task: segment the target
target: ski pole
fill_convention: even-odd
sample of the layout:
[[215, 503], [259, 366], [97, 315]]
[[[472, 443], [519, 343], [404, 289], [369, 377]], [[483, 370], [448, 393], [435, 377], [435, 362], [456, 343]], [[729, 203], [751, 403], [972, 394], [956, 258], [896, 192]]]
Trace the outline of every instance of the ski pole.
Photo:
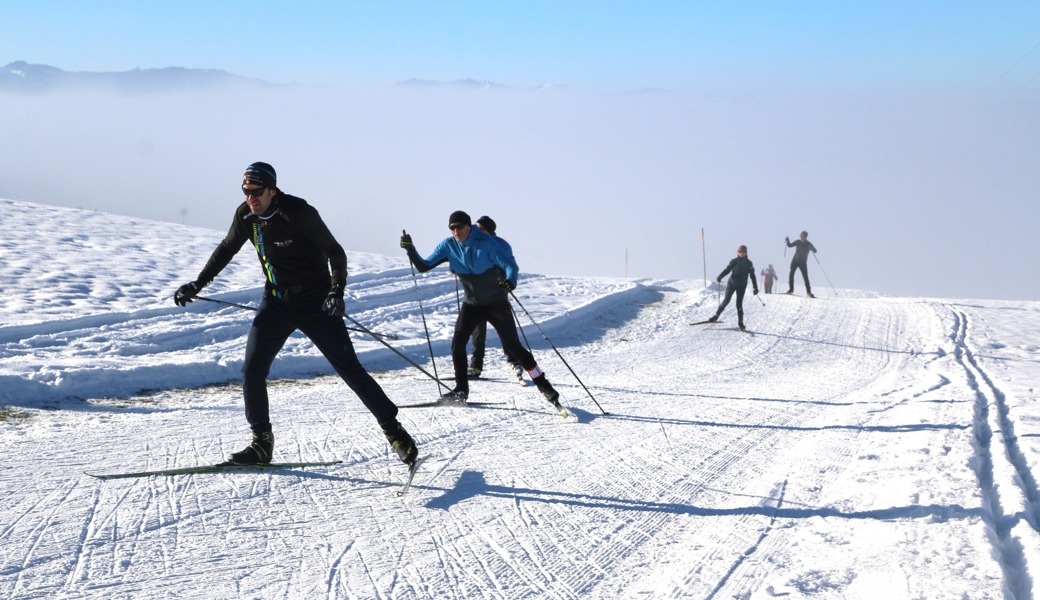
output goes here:
[[562, 355], [527, 309], [523, 305], [511, 290], [510, 295], [525, 313], [552, 348], [560, 359], [565, 365], [599, 409], [601, 410], [602, 414], [608, 414], [596, 400], [592, 394], [563, 357]]
[[420, 371], [451, 392], [452, 388], [424, 369], [414, 361], [404, 354], [374, 334], [357, 321], [348, 315], [344, 314], [344, 318], [348, 319], [358, 327], [363, 332], [373, 336], [378, 341], [395, 353], [404, 359]]
[[[195, 299], [210, 302], [217, 304], [238, 308], [256, 312], [258, 309], [254, 307], [216, 299], [200, 296], [195, 296]], [[395, 340], [399, 339], [398, 335], [394, 334], [380, 334], [367, 330], [363, 330], [347, 326], [347, 329], [353, 331], [366, 333], [374, 337], [380, 337]]]
[[815, 252], [812, 253], [817, 262], [826, 279], [834, 294], [836, 298], [838, 295], [825, 270], [819, 260]]
[[[409, 264], [412, 275], [421, 317], [425, 333], [434, 373], [433, 378], [439, 383], [441, 383], [438, 376], [434, 354], [423, 307], [415, 269], [409, 256]], [[402, 230], [402, 236], [407, 235], [405, 230]]]

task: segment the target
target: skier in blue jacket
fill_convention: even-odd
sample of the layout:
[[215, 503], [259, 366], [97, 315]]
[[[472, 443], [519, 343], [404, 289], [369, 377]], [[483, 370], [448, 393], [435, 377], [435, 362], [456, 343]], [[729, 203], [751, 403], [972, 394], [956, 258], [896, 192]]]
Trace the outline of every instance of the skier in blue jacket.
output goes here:
[[498, 333], [504, 352], [520, 362], [540, 391], [550, 403], [557, 405], [559, 396], [537, 364], [532, 354], [520, 342], [507, 295], [517, 286], [519, 270], [509, 244], [501, 238], [489, 235], [472, 226], [470, 216], [462, 211], [455, 211], [450, 215], [448, 224], [451, 235], [438, 244], [432, 253], [424, 259], [417, 252], [410, 236], [404, 232], [399, 243], [407, 252], [409, 259], [419, 272], [427, 272], [445, 261], [463, 284], [464, 296], [454, 330], [451, 349], [455, 376], [455, 389], [441, 397], [445, 400], [465, 402], [469, 396], [466, 348], [469, 337], [481, 321], [489, 322]]

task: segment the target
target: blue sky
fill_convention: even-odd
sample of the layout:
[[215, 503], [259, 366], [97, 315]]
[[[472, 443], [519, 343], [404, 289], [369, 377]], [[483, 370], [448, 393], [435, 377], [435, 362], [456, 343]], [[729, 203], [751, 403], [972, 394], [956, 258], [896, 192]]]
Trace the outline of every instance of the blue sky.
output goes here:
[[758, 84], [819, 87], [902, 86], [990, 87], [1005, 78], [1011, 87], [1032, 80], [1040, 69], [1036, 46], [1040, 41], [1040, 3], [1023, 1], [719, 2], [392, 2], [112, 2], [5, 0], [0, 6], [0, 52], [8, 59], [56, 65], [67, 70], [104, 71], [170, 66], [224, 69], [238, 74], [283, 82], [322, 83], [376, 83], [412, 78], [446, 79], [477, 78], [517, 85], [549, 84], [681, 88]]
[[[1040, 279], [1030, 274], [1040, 260], [1034, 234], [1040, 213], [1040, 2], [177, 2], [72, 2], [4, 0], [0, 3], [0, 65], [19, 60], [75, 71], [117, 71], [174, 66], [215, 69], [274, 82], [305, 84], [277, 92], [165, 97], [0, 97], [0, 196], [102, 210], [223, 230], [235, 204], [240, 170], [257, 159], [275, 164], [284, 189], [317, 204], [346, 249], [394, 254], [401, 229], [408, 229], [422, 252], [447, 235], [444, 220], [455, 209], [494, 216], [525, 271], [564, 275], [698, 278], [719, 273], [741, 243], [758, 266], [773, 264], [783, 277], [789, 260], [782, 239], [806, 229], [821, 252], [812, 265], [816, 289], [852, 287], [899, 295], [1040, 299]], [[471, 78], [501, 83], [518, 93], [423, 92], [393, 85], [412, 78], [445, 81]], [[701, 227], [708, 231], [705, 257], [698, 237]]]

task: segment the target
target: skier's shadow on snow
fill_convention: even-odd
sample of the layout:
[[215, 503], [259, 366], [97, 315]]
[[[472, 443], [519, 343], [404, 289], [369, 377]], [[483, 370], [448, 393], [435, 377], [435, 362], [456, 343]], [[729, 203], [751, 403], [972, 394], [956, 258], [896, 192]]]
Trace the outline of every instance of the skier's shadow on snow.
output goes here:
[[[782, 500], [774, 498], [763, 498], [763, 504], [742, 507], [722, 508], [701, 507], [692, 504], [661, 502], [580, 493], [564, 492], [488, 484], [482, 472], [467, 470], [462, 472], [453, 488], [443, 488], [443, 494], [426, 502], [426, 509], [447, 510], [465, 501], [479, 497], [504, 499], [513, 502], [537, 502], [583, 508], [665, 513], [679, 515], [706, 517], [756, 515], [773, 518], [798, 519], [821, 517], [880, 520], [893, 519], [935, 519], [940, 521], [988, 517], [981, 508], [968, 508], [958, 505], [912, 505], [865, 511], [844, 511], [832, 508], [804, 506], [790, 507], [782, 505]], [[439, 489], [425, 486], [415, 486], [430, 490]], [[1015, 520], [1020, 520], [1023, 515], [1017, 515]]]

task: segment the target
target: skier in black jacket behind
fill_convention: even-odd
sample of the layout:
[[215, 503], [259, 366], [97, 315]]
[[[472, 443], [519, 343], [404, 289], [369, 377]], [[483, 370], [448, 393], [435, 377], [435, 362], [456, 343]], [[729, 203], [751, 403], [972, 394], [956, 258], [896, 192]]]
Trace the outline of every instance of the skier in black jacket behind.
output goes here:
[[736, 292], [736, 306], [738, 314], [738, 326], [742, 332], [746, 330], [743, 318], [743, 301], [748, 281], [751, 281], [755, 296], [759, 293], [755, 271], [753, 264], [747, 257], [747, 248], [744, 244], [737, 249], [737, 257], [733, 259], [717, 278], [717, 282], [721, 283], [723, 276], [732, 273], [728, 281], [724, 298], [714, 315], [707, 320], [710, 322], [716, 322]]
[[252, 430], [252, 443], [241, 451], [231, 454], [229, 462], [239, 466], [271, 463], [274, 440], [270, 418], [266, 379], [273, 360], [291, 334], [299, 329], [315, 344], [340, 376], [374, 416], [392, 447], [404, 464], [412, 465], [418, 456], [414, 441], [397, 420], [398, 408], [358, 361], [342, 317], [346, 311], [343, 298], [347, 273], [347, 256], [315, 209], [304, 200], [284, 193], [277, 187], [275, 169], [267, 163], [255, 162], [244, 171], [242, 189], [247, 199], [236, 209], [231, 227], [195, 280], [180, 287], [174, 295], [175, 303], [183, 307], [223, 270], [247, 241], [255, 248], [266, 279], [264, 295], [248, 335], [243, 372], [243, 388], [246, 418]]
[[817, 250], [812, 243], [807, 240], [808, 234], [806, 231], [802, 231], [798, 240], [791, 242], [789, 238], [785, 238], [787, 247], [795, 247], [796, 249], [790, 265], [789, 278], [789, 288], [786, 294], [793, 294], [794, 288], [794, 280], [796, 268], [801, 270], [807, 297], [814, 298], [812, 293], [807, 271], [807, 263], [809, 250], [815, 254]]

